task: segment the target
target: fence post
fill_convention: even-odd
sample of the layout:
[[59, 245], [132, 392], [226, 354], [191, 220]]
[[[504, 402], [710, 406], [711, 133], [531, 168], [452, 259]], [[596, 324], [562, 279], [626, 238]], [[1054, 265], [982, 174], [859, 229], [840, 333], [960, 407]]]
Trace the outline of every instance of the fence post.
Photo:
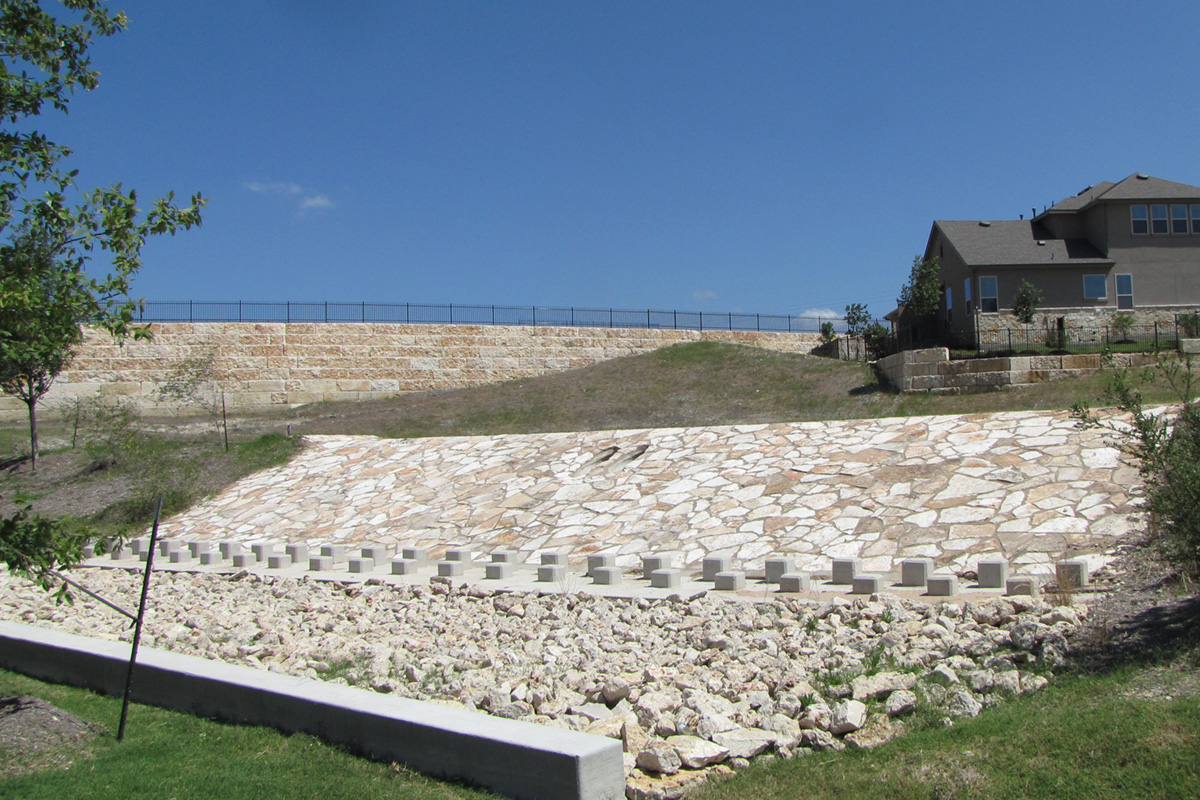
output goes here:
[[648, 331], [651, 326], [651, 312], [648, 308], [646, 318], [646, 327]]
[[454, 320], [453, 313], [453, 305], [452, 302], [449, 306], [449, 324], [453, 324]]
[[761, 315], [756, 312], [756, 331], [761, 332]]
[[328, 301], [324, 301], [324, 323], [328, 323], [329, 320], [328, 315]]
[[1012, 329], [1007, 327], [1008, 345], [1008, 349], [1010, 353], [1013, 352], [1012, 335]]
[[609, 309], [610, 321], [610, 329], [613, 328], [613, 309], [611, 308]]
[[286, 301], [285, 320], [286, 323], [290, 323], [291, 319], [290, 318], [290, 301]]
[[1154, 339], [1155, 343], [1154, 347], [1156, 354], [1159, 350], [1159, 326], [1157, 320], [1154, 323]]
[[361, 322], [365, 323], [365, 301], [362, 301], [361, 314]]
[[189, 299], [189, 323], [194, 322], [193, 305], [193, 301]]
[[242, 306], [242, 301], [238, 300], [238, 319], [239, 323], [242, 322], [243, 317]]
[[677, 310], [673, 310], [673, 328], [678, 331], [678, 323], [677, 314], [678, 314]]
[[495, 318], [495, 308], [494, 303], [491, 307], [491, 319], [493, 327], [496, 323]]

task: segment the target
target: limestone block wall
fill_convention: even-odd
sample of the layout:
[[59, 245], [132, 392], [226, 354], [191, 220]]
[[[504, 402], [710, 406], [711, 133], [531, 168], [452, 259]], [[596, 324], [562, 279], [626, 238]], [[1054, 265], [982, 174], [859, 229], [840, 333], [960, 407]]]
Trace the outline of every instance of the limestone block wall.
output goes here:
[[[467, 387], [583, 367], [609, 359], [638, 354], [681, 342], [722, 341], [806, 354], [821, 342], [818, 334], [739, 331], [345, 323], [157, 323], [149, 326], [154, 337], [148, 341], [117, 343], [102, 331], [90, 330], [71, 367], [61, 375], [45, 401], [48, 405], [74, 398], [129, 399], [147, 411], [158, 413], [187, 413], [188, 409], [159, 399], [158, 389], [184, 361], [212, 354], [213, 373], [230, 409], [295, 405], [320, 401], [387, 398], [398, 393]], [[9, 418], [25, 415], [24, 405], [13, 398], [0, 399], [0, 415]]]
[[[876, 369], [886, 380], [902, 392], [917, 391], [960, 393], [992, 391], [1012, 386], [1026, 385], [1092, 373], [1103, 368], [1100, 354], [1051, 355], [950, 360], [948, 348], [929, 348], [898, 353], [876, 361]], [[1154, 354], [1113, 354], [1116, 366], [1135, 366], [1155, 361]]]

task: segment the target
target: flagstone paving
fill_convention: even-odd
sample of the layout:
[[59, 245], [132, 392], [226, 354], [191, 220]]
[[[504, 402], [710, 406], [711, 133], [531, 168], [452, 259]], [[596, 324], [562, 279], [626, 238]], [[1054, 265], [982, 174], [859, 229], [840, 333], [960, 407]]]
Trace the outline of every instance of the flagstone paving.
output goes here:
[[892, 574], [906, 557], [932, 557], [941, 569], [969, 570], [982, 555], [1006, 557], [1015, 568], [1041, 572], [1065, 555], [1102, 552], [1138, 525], [1137, 474], [1100, 431], [1077, 431], [1067, 411], [1058, 411], [685, 428], [395, 440], [356, 436], [312, 436], [290, 464], [253, 475], [166, 522], [162, 535], [178, 538], [336, 544], [428, 547], [435, 558], [448, 546], [519, 551], [527, 561], [546, 549], [568, 552], [574, 565], [591, 553], [616, 553], [618, 566], [637, 567], [643, 554], [675, 552], [677, 566], [698, 569], [705, 555], [730, 555], [737, 569], [761, 570], [766, 556], [792, 555], [800, 569], [827, 573], [832, 558], [861, 558], [867, 571]]

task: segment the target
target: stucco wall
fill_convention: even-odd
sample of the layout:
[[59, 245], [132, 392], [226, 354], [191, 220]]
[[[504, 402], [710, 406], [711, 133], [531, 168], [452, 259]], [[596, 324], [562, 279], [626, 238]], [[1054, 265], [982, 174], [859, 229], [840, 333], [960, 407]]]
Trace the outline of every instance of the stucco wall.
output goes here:
[[[230, 408], [300, 404], [320, 401], [382, 398], [405, 392], [466, 387], [567, 370], [688, 341], [724, 341], [788, 352], [809, 353], [820, 341], [818, 334], [686, 330], [333, 323], [160, 323], [151, 325], [152, 341], [118, 344], [101, 331], [89, 330], [72, 367], [61, 375], [46, 400], [48, 404], [73, 398], [132, 399], [145, 410], [174, 414], [182, 409], [158, 400], [158, 389], [183, 360], [213, 353], [213, 370]], [[0, 413], [8, 418], [25, 414], [24, 406], [12, 398], [0, 399]]]

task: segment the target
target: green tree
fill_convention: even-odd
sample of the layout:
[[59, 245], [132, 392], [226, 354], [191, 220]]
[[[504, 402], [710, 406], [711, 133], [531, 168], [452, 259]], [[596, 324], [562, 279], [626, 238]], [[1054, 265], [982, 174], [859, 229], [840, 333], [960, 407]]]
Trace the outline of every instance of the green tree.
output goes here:
[[913, 262], [908, 283], [902, 287], [897, 303], [903, 307], [905, 316], [917, 320], [933, 316], [937, 313], [941, 302], [940, 264], [937, 256], [926, 259], [916, 256]]
[[872, 318], [865, 304], [853, 303], [845, 307], [845, 314], [844, 318], [847, 326], [847, 333], [851, 336], [862, 336], [867, 328], [872, 323]]
[[1022, 324], [1028, 325], [1033, 323], [1039, 306], [1043, 301], [1043, 295], [1036, 287], [1024, 279], [1018, 288], [1014, 299], [1013, 314]]
[[[101, 0], [63, 0], [54, 8], [61, 18], [45, 10], [39, 0], [1, 0], [0, 5], [0, 233], [6, 233], [7, 245], [0, 249], [0, 341], [0, 386], [24, 400], [30, 409], [31, 445], [36, 454], [36, 403], [70, 359], [82, 323], [98, 324], [118, 338], [146, 335], [131, 324], [140, 302], [130, 297], [131, 282], [141, 266], [141, 249], [148, 237], [199, 226], [204, 200], [196, 193], [188, 206], [177, 206], [172, 195], [154, 201], [147, 212], [138, 208], [136, 193], [118, 185], [83, 192], [76, 184], [77, 173], [63, 166], [71, 151], [34, 129], [31, 121], [47, 109], [65, 112], [72, 93], [97, 87], [99, 73], [92, 69], [88, 49], [95, 38], [112, 36], [126, 26], [124, 14], [109, 11]], [[44, 570], [76, 561], [81, 550], [63, 545], [63, 536], [43, 535], [45, 523], [20, 512], [0, 525], [1, 554], [11, 569], [26, 574], [46, 574]], [[93, 270], [94, 278], [84, 267], [97, 257]]]

